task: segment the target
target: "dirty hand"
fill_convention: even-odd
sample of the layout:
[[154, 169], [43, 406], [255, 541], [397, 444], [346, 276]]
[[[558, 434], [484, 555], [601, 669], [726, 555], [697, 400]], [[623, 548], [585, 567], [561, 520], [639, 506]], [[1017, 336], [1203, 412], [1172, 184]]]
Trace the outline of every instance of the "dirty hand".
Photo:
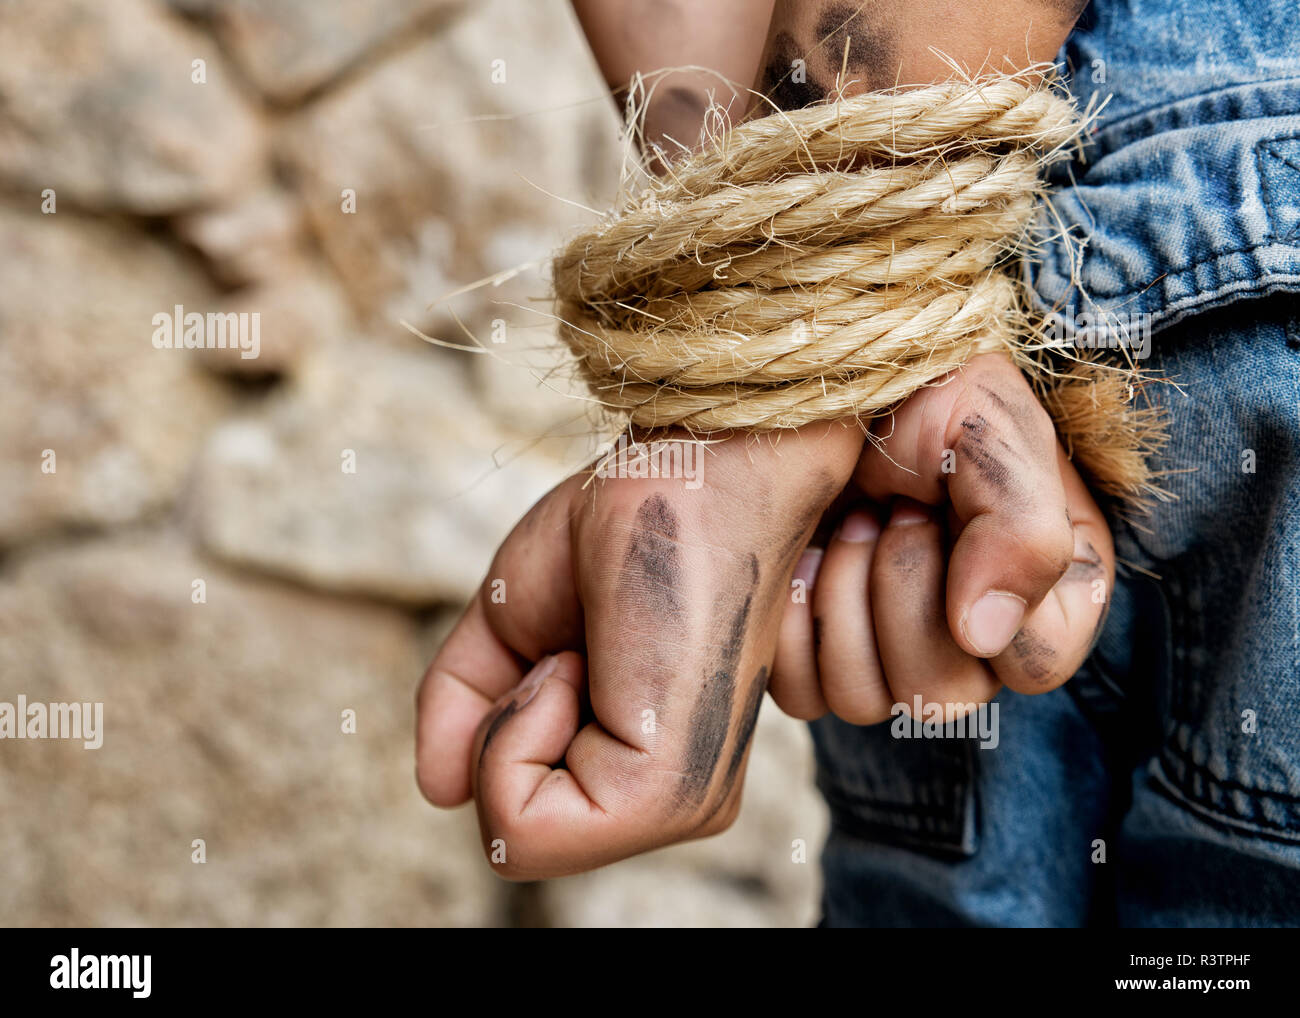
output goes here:
[[511, 879], [535, 879], [582, 871], [654, 848], [726, 829], [737, 812], [750, 737], [765, 689], [793, 569], [819, 519], [848, 481], [863, 446], [862, 430], [851, 422], [813, 425], [773, 437], [737, 436], [702, 448], [704, 472], [699, 486], [678, 478], [572, 477], [543, 498], [504, 541], [479, 592], [437, 655], [421, 684], [417, 708], [417, 778], [424, 795], [438, 807], [475, 800], [485, 850], [498, 873]]
[[890, 718], [894, 705], [942, 704], [948, 721], [991, 699], [1003, 684], [1019, 693], [1044, 693], [1067, 681], [1089, 653], [1105, 616], [1114, 575], [1114, 551], [1106, 520], [1059, 445], [1051, 422], [1019, 370], [1005, 356], [985, 354], [934, 386], [921, 389], [873, 427], [880, 444], [867, 443], [853, 477], [857, 495], [824, 550], [810, 547], [798, 564], [793, 596], [788, 599], [771, 681], [771, 696], [790, 715], [809, 720], [829, 711], [854, 724], [873, 724]]

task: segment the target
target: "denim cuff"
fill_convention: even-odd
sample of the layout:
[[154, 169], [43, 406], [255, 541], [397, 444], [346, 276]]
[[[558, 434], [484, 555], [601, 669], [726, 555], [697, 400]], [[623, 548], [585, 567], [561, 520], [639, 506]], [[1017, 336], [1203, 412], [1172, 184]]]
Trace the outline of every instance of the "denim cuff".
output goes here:
[[[1147, 315], [1146, 328], [1170, 326], [1184, 317], [1241, 298], [1300, 289], [1300, 76], [1217, 89], [1104, 122], [1089, 140], [1085, 161], [1068, 164], [1036, 223], [1037, 253], [1025, 258], [1023, 269], [1041, 309], [1114, 316]], [[1061, 238], [1062, 227], [1088, 239], [1079, 260], [1077, 282], [1071, 277], [1073, 244]]]

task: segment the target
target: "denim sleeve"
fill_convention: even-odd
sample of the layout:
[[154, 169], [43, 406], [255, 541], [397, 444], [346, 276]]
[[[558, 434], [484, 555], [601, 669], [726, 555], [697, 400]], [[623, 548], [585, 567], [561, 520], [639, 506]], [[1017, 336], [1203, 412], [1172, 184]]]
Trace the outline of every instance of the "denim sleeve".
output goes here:
[[[1059, 166], [1052, 181], [1058, 185], [1038, 224], [1041, 252], [1024, 266], [1043, 308], [1121, 316], [1144, 315], [1146, 329], [1158, 330], [1192, 314], [1245, 297], [1300, 290], [1300, 4], [1295, 0], [1092, 0], [1059, 56], [1080, 106], [1107, 101], [1080, 159]], [[1088, 239], [1077, 266], [1072, 265], [1071, 245], [1059, 239], [1063, 228]]]

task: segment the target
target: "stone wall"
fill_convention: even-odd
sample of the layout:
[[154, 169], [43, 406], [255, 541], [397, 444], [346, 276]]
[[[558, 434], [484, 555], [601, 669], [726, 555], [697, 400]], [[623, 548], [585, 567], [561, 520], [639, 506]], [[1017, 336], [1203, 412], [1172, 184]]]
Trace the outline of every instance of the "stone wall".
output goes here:
[[[503, 269], [536, 262], [614, 193], [621, 151], [614, 111], [565, 0], [48, 0], [0, 4], [0, 701], [103, 701], [104, 746], [0, 740], [0, 923], [189, 925], [790, 924], [815, 918], [816, 854], [825, 826], [804, 729], [765, 705], [740, 820], [727, 834], [544, 886], [500, 883], [480, 853], [471, 809], [440, 813], [424, 804], [413, 783], [412, 693], [424, 666], [515, 519], [592, 450], [591, 424], [557, 364], [539, 269], [429, 308], [441, 296]], [[259, 350], [159, 349], [156, 315], [183, 312], [259, 314]], [[421, 342], [401, 322], [452, 342], [498, 330], [492, 356], [471, 356]], [[808, 863], [791, 862], [793, 839], [807, 841]], [[355, 711], [356, 734], [342, 732], [343, 711]]]

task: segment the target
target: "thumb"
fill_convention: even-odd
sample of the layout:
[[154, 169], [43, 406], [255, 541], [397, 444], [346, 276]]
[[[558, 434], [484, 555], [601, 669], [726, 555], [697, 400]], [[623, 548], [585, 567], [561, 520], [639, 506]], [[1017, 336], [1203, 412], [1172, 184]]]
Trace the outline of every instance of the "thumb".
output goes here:
[[584, 660], [578, 653], [565, 652], [540, 660], [513, 692], [498, 703], [479, 728], [472, 767], [475, 799], [483, 846], [498, 876], [514, 880], [562, 875], [594, 867], [630, 853], [641, 832], [604, 806], [620, 800], [619, 784], [629, 772], [628, 749], [591, 724], [580, 735], [581, 694], [585, 685]]
[[421, 682], [417, 698], [416, 737], [417, 781], [425, 797], [440, 807], [458, 806], [472, 796], [471, 755], [480, 724], [499, 701], [519, 684], [529, 663], [562, 649], [582, 646], [582, 609], [573, 586], [568, 522], [573, 494], [581, 479], [567, 481], [536, 504], [500, 547], [484, 583], [438, 652]]
[[579, 725], [579, 691], [584, 681], [582, 656], [568, 652], [541, 658], [513, 691], [501, 698], [481, 722], [475, 742], [472, 767], [475, 800], [491, 802], [493, 809], [503, 809], [518, 814], [538, 784], [550, 775], [552, 766], [562, 761]]
[[948, 483], [949, 499], [961, 526], [949, 563], [946, 609], [953, 636], [968, 653], [985, 658], [998, 656], [1013, 641], [1028, 614], [1038, 606], [1069, 568], [1073, 552], [1073, 531], [1057, 457], [1058, 442], [1052, 422], [1029, 390], [1019, 371], [1004, 379], [1005, 396], [989, 386], [981, 390], [986, 399], [958, 407], [948, 436], [957, 459]]
[[867, 446], [856, 476], [868, 495], [880, 500], [901, 494], [935, 506], [949, 501], [956, 527], [947, 575], [946, 612], [953, 637], [966, 653], [985, 658], [997, 657], [1012, 641], [1026, 618], [1066, 573], [1073, 553], [1073, 531], [1057, 457], [1058, 444], [1053, 424], [1016, 365], [1003, 355], [988, 355], [976, 358], [940, 386], [923, 389], [902, 404], [877, 446]]

